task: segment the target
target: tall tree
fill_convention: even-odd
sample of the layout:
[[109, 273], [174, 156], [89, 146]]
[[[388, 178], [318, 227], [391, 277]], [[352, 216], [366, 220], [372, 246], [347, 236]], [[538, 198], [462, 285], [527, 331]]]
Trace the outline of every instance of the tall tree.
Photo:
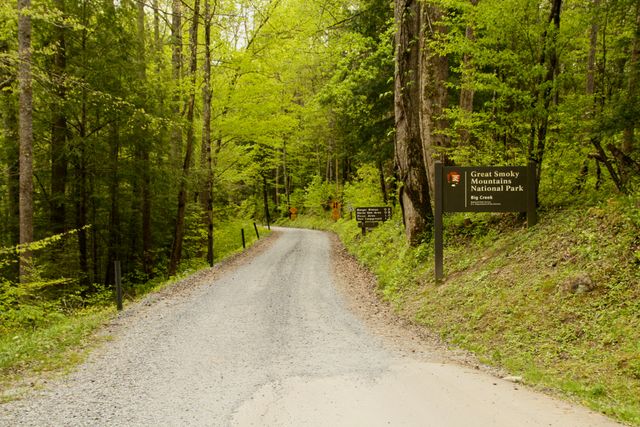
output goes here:
[[[53, 45], [55, 50], [53, 56], [51, 70], [51, 80], [54, 85], [55, 100], [52, 104], [51, 113], [52, 128], [51, 133], [51, 179], [50, 202], [50, 215], [51, 231], [56, 234], [66, 231], [66, 188], [68, 176], [68, 162], [66, 145], [68, 133], [68, 128], [65, 104], [67, 91], [65, 78], [66, 68], [66, 29], [63, 22], [58, 22], [54, 27]], [[60, 13], [65, 17], [65, 0], [56, 0], [55, 4]]]
[[205, 182], [202, 191], [202, 199], [205, 216], [205, 223], [207, 230], [207, 261], [211, 267], [214, 263], [214, 246], [213, 223], [213, 172], [211, 138], [211, 110], [212, 106], [211, 71], [211, 32], [212, 18], [215, 13], [215, 6], [213, 14], [211, 9], [210, 0], [204, 0], [204, 44], [205, 52], [203, 84], [203, 130], [202, 137], [203, 165], [206, 172]]
[[544, 77], [535, 88], [536, 94], [536, 103], [538, 115], [531, 128], [531, 134], [528, 152], [529, 152], [529, 158], [536, 162], [536, 183], [539, 185], [542, 169], [542, 163], [545, 152], [549, 125], [550, 107], [553, 99], [554, 83], [559, 65], [557, 49], [557, 42], [560, 29], [560, 23], [562, 4], [562, 0], [552, 0], [547, 22], [547, 26], [542, 33], [541, 42], [542, 48], [539, 59], [539, 64], [541, 68], [545, 68], [546, 72]]
[[395, 0], [396, 42], [395, 99], [395, 121], [396, 125], [395, 148], [395, 160], [401, 182], [400, 199], [407, 238], [411, 244], [418, 244], [430, 229], [433, 219], [431, 207], [429, 184], [426, 171], [421, 128], [421, 97], [420, 84], [421, 44], [416, 41], [421, 39], [423, 10], [423, 3], [418, 0]]
[[[152, 221], [151, 212], [152, 208], [151, 197], [151, 172], [149, 138], [147, 131], [142, 131], [136, 149], [138, 164], [140, 165], [141, 177], [141, 211], [140, 209], [142, 228], [142, 257], [143, 270], [147, 276], [151, 276], [153, 269], [152, 248], [153, 244], [152, 239]], [[138, 2], [137, 7], [137, 35], [139, 58], [139, 78], [146, 90], [147, 77], [146, 70], [147, 65], [146, 44], [145, 11], [145, 2]], [[154, 45], [157, 45], [158, 41], [154, 41]]]
[[182, 0], [172, 0], [171, 42], [172, 58], [171, 56], [173, 87], [174, 94], [172, 105], [173, 120], [176, 122], [172, 127], [171, 134], [171, 163], [177, 170], [180, 161], [182, 146], [182, 128], [177, 124], [180, 114], [180, 103], [181, 99], [180, 94], [181, 88], [183, 61], [182, 11]]
[[189, 92], [187, 104], [187, 129], [185, 155], [182, 170], [182, 174], [179, 186], [178, 202], [178, 206], [175, 224], [174, 235], [168, 271], [168, 275], [175, 275], [182, 256], [182, 250], [184, 235], [186, 207], [187, 202], [188, 180], [190, 173], [195, 141], [194, 116], [195, 108], [197, 61], [198, 31], [199, 17], [199, 0], [195, 0], [194, 4], [192, 21], [189, 34], [190, 42], [189, 81]]
[[[19, 201], [20, 223], [20, 244], [27, 245], [33, 241], [33, 124], [32, 87], [31, 14], [31, 0], [18, 0], [18, 30], [19, 64], [18, 78], [19, 84], [19, 137], [20, 153], [19, 157], [20, 167], [20, 196]], [[20, 264], [20, 280], [27, 280], [31, 261], [31, 252], [27, 251], [21, 255]]]
[[631, 53], [630, 52], [627, 92], [627, 106], [631, 111], [630, 116], [626, 121], [623, 136], [623, 142], [621, 148], [622, 153], [628, 156], [631, 155], [634, 149], [636, 120], [639, 114], [636, 110], [640, 109], [638, 100], [640, 81], [640, 1], [635, 1], [634, 14], [634, 24], [632, 30]]
[[436, 47], [439, 41], [445, 39], [446, 33], [446, 28], [443, 22], [443, 13], [441, 7], [434, 1], [421, 2], [419, 26], [420, 24], [420, 31], [417, 43], [420, 54], [417, 78], [420, 92], [419, 103], [421, 140], [426, 171], [427, 171], [430, 194], [433, 195], [435, 190], [435, 161], [439, 149], [448, 146], [448, 137], [446, 132], [449, 126], [445, 113], [448, 106], [448, 96], [447, 81], [449, 74], [449, 67], [447, 55]]
[[[474, 97], [475, 93], [473, 81], [474, 69], [473, 58], [471, 53], [472, 49], [467, 47], [463, 54], [461, 68], [461, 81], [459, 105], [460, 110], [463, 117], [463, 122], [468, 122], [471, 118], [473, 111]], [[471, 20], [466, 24], [465, 33], [466, 43], [472, 46], [476, 38], [474, 22]], [[464, 124], [458, 129], [461, 145], [468, 145], [470, 141], [471, 137], [468, 125]], [[470, 0], [472, 6], [477, 6], [479, 0]]]

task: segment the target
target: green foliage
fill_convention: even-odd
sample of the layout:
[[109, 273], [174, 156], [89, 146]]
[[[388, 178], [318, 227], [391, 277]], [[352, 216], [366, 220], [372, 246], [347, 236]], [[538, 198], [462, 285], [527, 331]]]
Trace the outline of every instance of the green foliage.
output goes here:
[[[244, 229], [246, 246], [248, 247], [255, 243], [257, 240], [252, 220], [241, 219], [231, 220], [214, 228], [214, 242], [215, 246], [214, 253], [216, 260], [221, 260], [231, 255], [242, 251], [241, 229]], [[270, 233], [265, 226], [259, 226], [258, 228], [261, 238], [266, 236]]]
[[[18, 283], [14, 283], [5, 278], [0, 279], [0, 336], [14, 330], [27, 329], [36, 329], [57, 322], [67, 314], [86, 305], [81, 291], [77, 286], [77, 281], [69, 278], [43, 278], [42, 273], [43, 269], [32, 264], [29, 280]], [[77, 234], [81, 230], [73, 230], [66, 233], [59, 234], [34, 242], [9, 248], [0, 248], [0, 267], [4, 268], [13, 263], [17, 262], [17, 257], [29, 250], [37, 258], [39, 252], [47, 250]]]
[[314, 176], [311, 182], [307, 187], [305, 191], [304, 207], [306, 212], [313, 214], [319, 215], [329, 210], [331, 201], [336, 199], [335, 188], [332, 184], [322, 180], [319, 176]]
[[[92, 334], [94, 330], [105, 322], [108, 316], [109, 312], [105, 310], [89, 310], [72, 317], [58, 319], [44, 327], [7, 334], [0, 333], [0, 403], [6, 401], [17, 398], [24, 392], [32, 389], [34, 379], [30, 376], [25, 376], [26, 372], [37, 373], [41, 379], [34, 381], [37, 385], [55, 372], [66, 371], [72, 366], [81, 362], [86, 355], [89, 348], [100, 342]], [[28, 380], [33, 383], [24, 383]]]
[[382, 206], [384, 205], [380, 188], [380, 172], [376, 167], [370, 164], [365, 164], [358, 169], [354, 180], [346, 184], [344, 188], [344, 202], [346, 206], [356, 207], [375, 206]]
[[357, 153], [359, 160], [381, 162], [392, 158], [393, 101], [393, 58], [393, 43], [394, 37], [393, 12], [388, 2], [375, 0], [361, 2], [352, 20], [334, 46], [340, 55], [330, 79], [324, 86], [318, 95], [318, 100], [330, 113], [336, 123], [336, 134], [342, 141], [346, 152]]

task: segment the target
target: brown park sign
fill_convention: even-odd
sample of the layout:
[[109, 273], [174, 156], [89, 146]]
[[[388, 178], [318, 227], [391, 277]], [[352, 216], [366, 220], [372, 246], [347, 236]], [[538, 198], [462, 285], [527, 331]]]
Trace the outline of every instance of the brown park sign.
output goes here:
[[537, 223], [535, 166], [533, 162], [526, 166], [506, 166], [472, 167], [443, 166], [441, 162], [436, 162], [435, 175], [435, 224], [434, 228], [435, 240], [435, 271], [436, 281], [442, 280], [443, 274], [443, 241], [442, 218], [443, 212], [527, 212], [528, 226], [532, 226]]
[[387, 220], [391, 218], [392, 212], [392, 207], [358, 207], [355, 209], [356, 213], [356, 220], [359, 222], [382, 222]]
[[443, 181], [443, 212], [527, 212], [528, 167], [442, 167]]
[[376, 227], [381, 222], [383, 222], [391, 218], [392, 214], [392, 207], [358, 207], [355, 209], [356, 213], [356, 220], [363, 233], [366, 234], [366, 229]]

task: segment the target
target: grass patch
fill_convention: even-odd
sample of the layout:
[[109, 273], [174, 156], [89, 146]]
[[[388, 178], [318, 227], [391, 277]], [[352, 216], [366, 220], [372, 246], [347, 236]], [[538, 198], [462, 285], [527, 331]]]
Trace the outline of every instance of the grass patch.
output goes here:
[[452, 214], [445, 217], [445, 282], [438, 285], [434, 282], [432, 242], [427, 242], [412, 249], [406, 244], [400, 219], [396, 217], [362, 237], [354, 221], [298, 220], [298, 224], [308, 224], [336, 231], [350, 251], [377, 276], [382, 295], [421, 324], [440, 334], [447, 342], [476, 353], [481, 360], [522, 376], [528, 384], [555, 392], [627, 423], [640, 426], [640, 216], [637, 201], [623, 198], [613, 198], [588, 206], [575, 206], [540, 211], [540, 224], [529, 230], [515, 214]]
[[85, 311], [59, 320], [48, 326], [32, 330], [0, 335], [0, 403], [18, 398], [31, 388], [41, 386], [42, 382], [66, 372], [71, 368], [84, 360], [90, 349], [101, 341], [94, 338], [94, 331], [112, 317], [115, 309], [102, 309]]

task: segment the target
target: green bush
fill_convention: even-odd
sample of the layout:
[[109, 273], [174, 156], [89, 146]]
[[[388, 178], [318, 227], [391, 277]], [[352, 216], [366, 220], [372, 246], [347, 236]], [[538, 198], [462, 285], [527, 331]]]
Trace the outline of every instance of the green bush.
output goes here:
[[304, 213], [318, 215], [330, 209], [330, 202], [336, 198], [335, 189], [330, 183], [324, 181], [318, 176], [314, 176], [312, 182], [305, 190], [304, 209]]
[[345, 206], [351, 207], [384, 206], [382, 195], [380, 188], [380, 179], [378, 170], [373, 164], [365, 164], [358, 169], [355, 180], [345, 185], [344, 190], [344, 200]]

